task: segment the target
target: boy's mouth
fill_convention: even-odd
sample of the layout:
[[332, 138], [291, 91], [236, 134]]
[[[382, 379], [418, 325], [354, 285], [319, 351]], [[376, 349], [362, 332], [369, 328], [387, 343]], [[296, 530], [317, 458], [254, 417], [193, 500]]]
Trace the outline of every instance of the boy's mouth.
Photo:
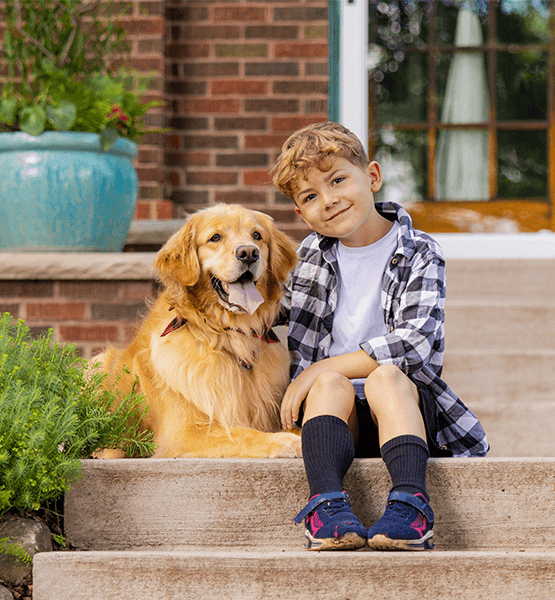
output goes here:
[[330, 221], [341, 215], [347, 211], [350, 207], [350, 206], [347, 207], [335, 213], [330, 217], [326, 220], [329, 221]]

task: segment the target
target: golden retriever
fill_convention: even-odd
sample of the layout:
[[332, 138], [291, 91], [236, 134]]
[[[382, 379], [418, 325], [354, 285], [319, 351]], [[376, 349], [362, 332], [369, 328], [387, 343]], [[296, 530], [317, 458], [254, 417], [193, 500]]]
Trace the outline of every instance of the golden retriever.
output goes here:
[[[289, 353], [271, 329], [279, 313], [283, 284], [296, 261], [295, 245], [288, 237], [277, 229], [270, 217], [237, 205], [220, 204], [193, 214], [179, 231], [172, 236], [158, 254], [154, 264], [164, 287], [130, 345], [125, 350], [109, 349], [95, 359], [109, 375], [108, 381], [113, 383], [126, 365], [130, 372], [119, 379], [118, 387], [127, 392], [138, 376], [139, 390], [146, 398], [148, 414], [141, 426], [152, 431], [157, 448], [154, 457], [293, 457], [301, 455], [300, 437], [296, 433], [280, 431], [279, 408], [283, 393], [289, 382]], [[112, 458], [124, 456], [120, 451], [104, 451], [99, 457]]]

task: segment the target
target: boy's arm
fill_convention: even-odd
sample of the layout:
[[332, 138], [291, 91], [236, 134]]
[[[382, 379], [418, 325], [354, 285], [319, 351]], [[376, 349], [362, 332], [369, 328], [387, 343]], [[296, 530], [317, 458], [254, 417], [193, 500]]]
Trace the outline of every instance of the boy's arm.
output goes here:
[[318, 376], [327, 372], [333, 372], [341, 374], [350, 379], [365, 378], [378, 367], [378, 363], [362, 350], [321, 360], [311, 365], [305, 369], [294, 379], [285, 392], [281, 407], [281, 416], [283, 429], [291, 429], [298, 419], [300, 407]]
[[392, 331], [382, 336], [367, 341], [361, 344], [361, 348], [372, 358], [381, 364], [393, 364], [400, 368], [405, 374], [410, 375], [422, 369], [429, 361], [432, 351], [443, 351], [444, 339], [445, 275], [445, 266], [442, 256], [433, 255], [426, 260], [421, 258], [410, 267], [409, 278], [394, 310]]

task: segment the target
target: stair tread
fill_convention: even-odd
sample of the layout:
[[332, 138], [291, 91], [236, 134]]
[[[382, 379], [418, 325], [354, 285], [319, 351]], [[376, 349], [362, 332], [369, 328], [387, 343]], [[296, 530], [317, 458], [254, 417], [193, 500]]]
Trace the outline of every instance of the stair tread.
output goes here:
[[554, 552], [458, 552], [390, 553], [366, 551], [348, 552], [224, 552], [217, 550], [184, 552], [93, 552], [45, 553], [35, 556], [33, 596], [35, 600], [134, 600], [205, 599], [255, 600], [333, 598], [366, 599], [371, 592], [384, 600], [411, 600], [416, 597], [438, 600], [448, 597], [486, 598], [490, 600], [521, 598], [524, 589], [527, 597], [550, 600], [555, 590]]
[[[303, 528], [292, 523], [293, 516], [306, 502], [308, 494], [302, 459], [139, 459], [135, 460], [84, 461], [85, 478], [76, 481], [66, 498], [65, 509], [66, 538], [79, 549], [100, 550], [120, 550], [134, 547], [188, 549], [217, 544], [221, 547], [266, 547], [269, 539], [275, 548], [294, 549], [303, 543]], [[449, 550], [555, 549], [555, 515], [549, 505], [555, 478], [555, 458], [486, 458], [482, 459], [431, 459], [428, 468], [428, 487], [436, 517], [434, 529], [438, 549]], [[382, 459], [361, 459], [355, 461], [344, 481], [356, 515], [368, 526], [381, 517], [391, 482]]]

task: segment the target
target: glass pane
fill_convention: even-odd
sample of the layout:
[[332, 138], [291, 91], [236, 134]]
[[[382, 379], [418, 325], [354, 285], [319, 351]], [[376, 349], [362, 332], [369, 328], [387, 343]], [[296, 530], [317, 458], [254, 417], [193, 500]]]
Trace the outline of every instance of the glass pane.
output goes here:
[[548, 0], [500, 0], [496, 8], [497, 38], [499, 42], [513, 44], [538, 43], [547, 43], [549, 38], [549, 13]]
[[[436, 43], [439, 45], [454, 45], [463, 46], [470, 45], [472, 46], [486, 44], [488, 37], [488, 0], [473, 0], [469, 2], [462, 3], [455, 0], [444, 0], [437, 3], [436, 12]], [[477, 31], [473, 32], [474, 37], [478, 34], [478, 40], [468, 40], [466, 33], [466, 25], [461, 17], [465, 11], [470, 12], [475, 16]]]
[[547, 183], [547, 131], [498, 131], [498, 197], [503, 199], [520, 198], [547, 198], [548, 194]]
[[428, 42], [428, 14], [430, 6], [429, 0], [395, 0], [386, 2], [382, 0], [369, 0], [368, 8], [369, 20], [369, 41], [371, 45], [377, 44], [387, 50], [393, 52], [398, 49], [403, 49], [409, 46], [416, 47], [423, 47]]
[[427, 188], [427, 132], [404, 132], [389, 130], [382, 130], [377, 133], [375, 159], [380, 163], [384, 182], [376, 197], [377, 201], [392, 201], [401, 204], [424, 200], [428, 197]]
[[382, 60], [370, 74], [371, 82], [374, 86], [375, 94], [375, 119], [377, 124], [391, 123], [396, 124], [410, 122], [422, 122], [427, 120], [428, 71], [427, 66], [427, 57], [423, 54], [405, 54], [400, 51], [392, 61]]
[[436, 161], [436, 198], [443, 201], [484, 201], [489, 199], [488, 152], [488, 131], [472, 130], [452, 130], [444, 129], [439, 132]]
[[497, 120], [547, 120], [547, 91], [548, 61], [547, 54], [541, 51], [528, 50], [523, 52], [515, 53], [498, 53], [496, 84], [497, 94]]
[[487, 76], [487, 61], [484, 52], [458, 52], [453, 54], [449, 53], [440, 54], [436, 63], [436, 81], [438, 118], [439, 122], [464, 124], [475, 123], [487, 123], [489, 116], [489, 94]]

